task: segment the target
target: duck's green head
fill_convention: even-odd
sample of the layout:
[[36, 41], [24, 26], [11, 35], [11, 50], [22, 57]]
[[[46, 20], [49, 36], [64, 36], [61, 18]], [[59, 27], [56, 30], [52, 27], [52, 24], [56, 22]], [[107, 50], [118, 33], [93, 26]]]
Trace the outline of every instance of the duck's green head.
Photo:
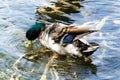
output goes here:
[[43, 24], [39, 23], [37, 23], [33, 25], [27, 30], [26, 35], [27, 39], [30, 40], [35, 40], [39, 35], [42, 28], [44, 28]]

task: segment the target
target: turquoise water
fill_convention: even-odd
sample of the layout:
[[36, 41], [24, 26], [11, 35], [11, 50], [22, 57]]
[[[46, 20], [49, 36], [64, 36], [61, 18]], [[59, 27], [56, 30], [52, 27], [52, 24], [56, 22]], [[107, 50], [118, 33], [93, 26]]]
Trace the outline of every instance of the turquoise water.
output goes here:
[[[120, 54], [120, 34], [120, 4], [120, 0], [116, 0], [112, 1], [108, 0], [84, 0], [79, 2], [80, 6], [78, 11], [75, 10], [75, 12], [70, 12], [64, 15], [65, 14], [59, 14], [65, 17], [67, 17], [66, 18], [58, 20], [45, 14], [47, 18], [52, 19], [48, 21], [42, 18], [38, 20], [42, 21], [47, 23], [56, 22], [54, 21], [62, 22], [68, 24], [72, 23], [75, 24], [83, 26], [89, 26], [92, 28], [96, 29], [100, 29], [100, 31], [96, 33], [90, 35], [86, 37], [87, 40], [96, 42], [100, 44], [100, 48], [91, 56], [92, 62], [92, 63], [83, 64], [83, 62], [79, 61], [79, 62], [73, 59], [69, 59], [55, 60], [53, 64], [52, 62], [52, 67], [48, 70], [47, 75], [47, 80], [120, 80], [120, 63], [119, 65], [120, 59], [119, 60]], [[36, 51], [40, 48], [38, 41], [34, 41], [35, 44], [31, 46], [33, 47], [27, 48], [25, 46], [26, 40], [25, 36], [25, 32], [28, 28], [31, 25], [35, 23], [38, 18], [38, 16], [36, 16], [36, 8], [45, 6], [51, 6], [50, 1], [50, 0], [1, 0], [0, 3], [1, 3], [0, 8], [0, 80], [40, 80], [46, 65], [50, 58], [48, 55], [42, 56], [39, 60], [31, 61], [27, 59], [22, 57], [25, 53], [38, 53], [40, 52], [34, 52]], [[55, 0], [51, 0], [52, 1], [58, 2]], [[66, 19], [67, 18], [67, 22]]]

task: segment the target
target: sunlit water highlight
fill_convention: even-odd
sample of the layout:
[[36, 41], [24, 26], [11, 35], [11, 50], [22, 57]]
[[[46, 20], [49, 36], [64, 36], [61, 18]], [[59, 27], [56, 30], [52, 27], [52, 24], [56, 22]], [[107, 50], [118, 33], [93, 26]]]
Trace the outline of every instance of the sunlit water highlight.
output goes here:
[[[81, 8], [79, 13], [71, 13], [70, 16], [71, 19], [75, 20], [74, 24], [75, 24], [83, 26], [89, 26], [95, 29], [99, 29], [100, 31], [96, 33], [92, 34], [85, 38], [89, 41], [94, 41], [100, 44], [100, 48], [91, 56], [92, 62], [93, 63], [87, 64], [82, 64], [78, 63], [75, 61], [70, 59], [60, 60], [56, 60], [54, 64], [56, 68], [55, 67], [56, 71], [52, 68], [48, 71], [47, 78], [49, 80], [55, 80], [54, 77], [58, 74], [56, 78], [56, 80], [108, 80], [120, 80], [120, 75], [119, 77], [120, 71], [120, 63], [119, 65], [120, 59], [119, 60], [120, 54], [120, 24], [120, 0], [111, 1], [109, 0], [97, 0], [99, 1], [93, 0], [85, 0], [79, 3], [84, 7]], [[30, 49], [25, 48], [25, 43], [26, 39], [25, 36], [25, 32], [32, 23], [33, 25], [36, 21], [35, 12], [37, 7], [40, 6], [50, 6], [51, 8], [50, 0], [0, 0], [1, 5], [0, 6], [0, 80], [40, 80], [41, 76], [43, 73], [46, 64], [50, 58], [45, 56], [36, 62], [37, 61], [30, 61], [22, 57], [17, 63], [15, 67], [15, 64], [16, 60], [22, 56], [26, 53], [30, 52], [34, 52], [39, 49], [39, 45], [35, 44], [36, 45], [32, 48], [28, 48]], [[36, 40], [34, 43], [38, 43]], [[17, 66], [18, 70], [15, 68]], [[77, 75], [79, 77], [74, 77]], [[54, 1], [58, 1], [56, 0], [51, 0]]]

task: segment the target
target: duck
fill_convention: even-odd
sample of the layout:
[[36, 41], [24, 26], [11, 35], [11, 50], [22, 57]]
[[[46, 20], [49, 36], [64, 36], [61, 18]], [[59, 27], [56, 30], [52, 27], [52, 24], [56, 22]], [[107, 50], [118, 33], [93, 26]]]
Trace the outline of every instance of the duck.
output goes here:
[[83, 27], [72, 25], [68, 25], [60, 23], [53, 23], [48, 25], [40, 23], [36, 23], [30, 27], [26, 32], [26, 38], [31, 41], [36, 40], [34, 39], [38, 39], [40, 42], [40, 44], [44, 46], [44, 47], [49, 49], [55, 53], [59, 55], [69, 55], [75, 57], [73, 56], [81, 57], [83, 56], [88, 57], [94, 53], [99, 47], [99, 44], [98, 44], [94, 42], [89, 42], [83, 37], [88, 36], [86, 35], [99, 31], [97, 30], [92, 30], [88, 27]]

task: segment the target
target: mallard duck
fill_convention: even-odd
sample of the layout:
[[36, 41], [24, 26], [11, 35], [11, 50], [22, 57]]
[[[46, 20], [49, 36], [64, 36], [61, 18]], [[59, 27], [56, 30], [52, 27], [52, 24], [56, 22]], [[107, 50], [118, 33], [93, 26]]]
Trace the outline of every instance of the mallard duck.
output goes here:
[[84, 56], [86, 57], [91, 56], [89, 55], [93, 54], [93, 52], [97, 50], [99, 46], [97, 43], [91, 42], [87, 42], [83, 37], [89, 34], [98, 31], [96, 30], [91, 30], [87, 27], [83, 28], [85, 27], [79, 27], [71, 25], [67, 25], [60, 23], [54, 23], [50, 25], [44, 25], [40, 23], [35, 23], [37, 24], [33, 25], [27, 30], [26, 35], [27, 39], [30, 40], [36, 40], [34, 39], [38, 38], [41, 44], [45, 47], [51, 50], [56, 53], [57, 53], [61, 55], [66, 55], [68, 54], [72, 56], [76, 56], [80, 57]]

